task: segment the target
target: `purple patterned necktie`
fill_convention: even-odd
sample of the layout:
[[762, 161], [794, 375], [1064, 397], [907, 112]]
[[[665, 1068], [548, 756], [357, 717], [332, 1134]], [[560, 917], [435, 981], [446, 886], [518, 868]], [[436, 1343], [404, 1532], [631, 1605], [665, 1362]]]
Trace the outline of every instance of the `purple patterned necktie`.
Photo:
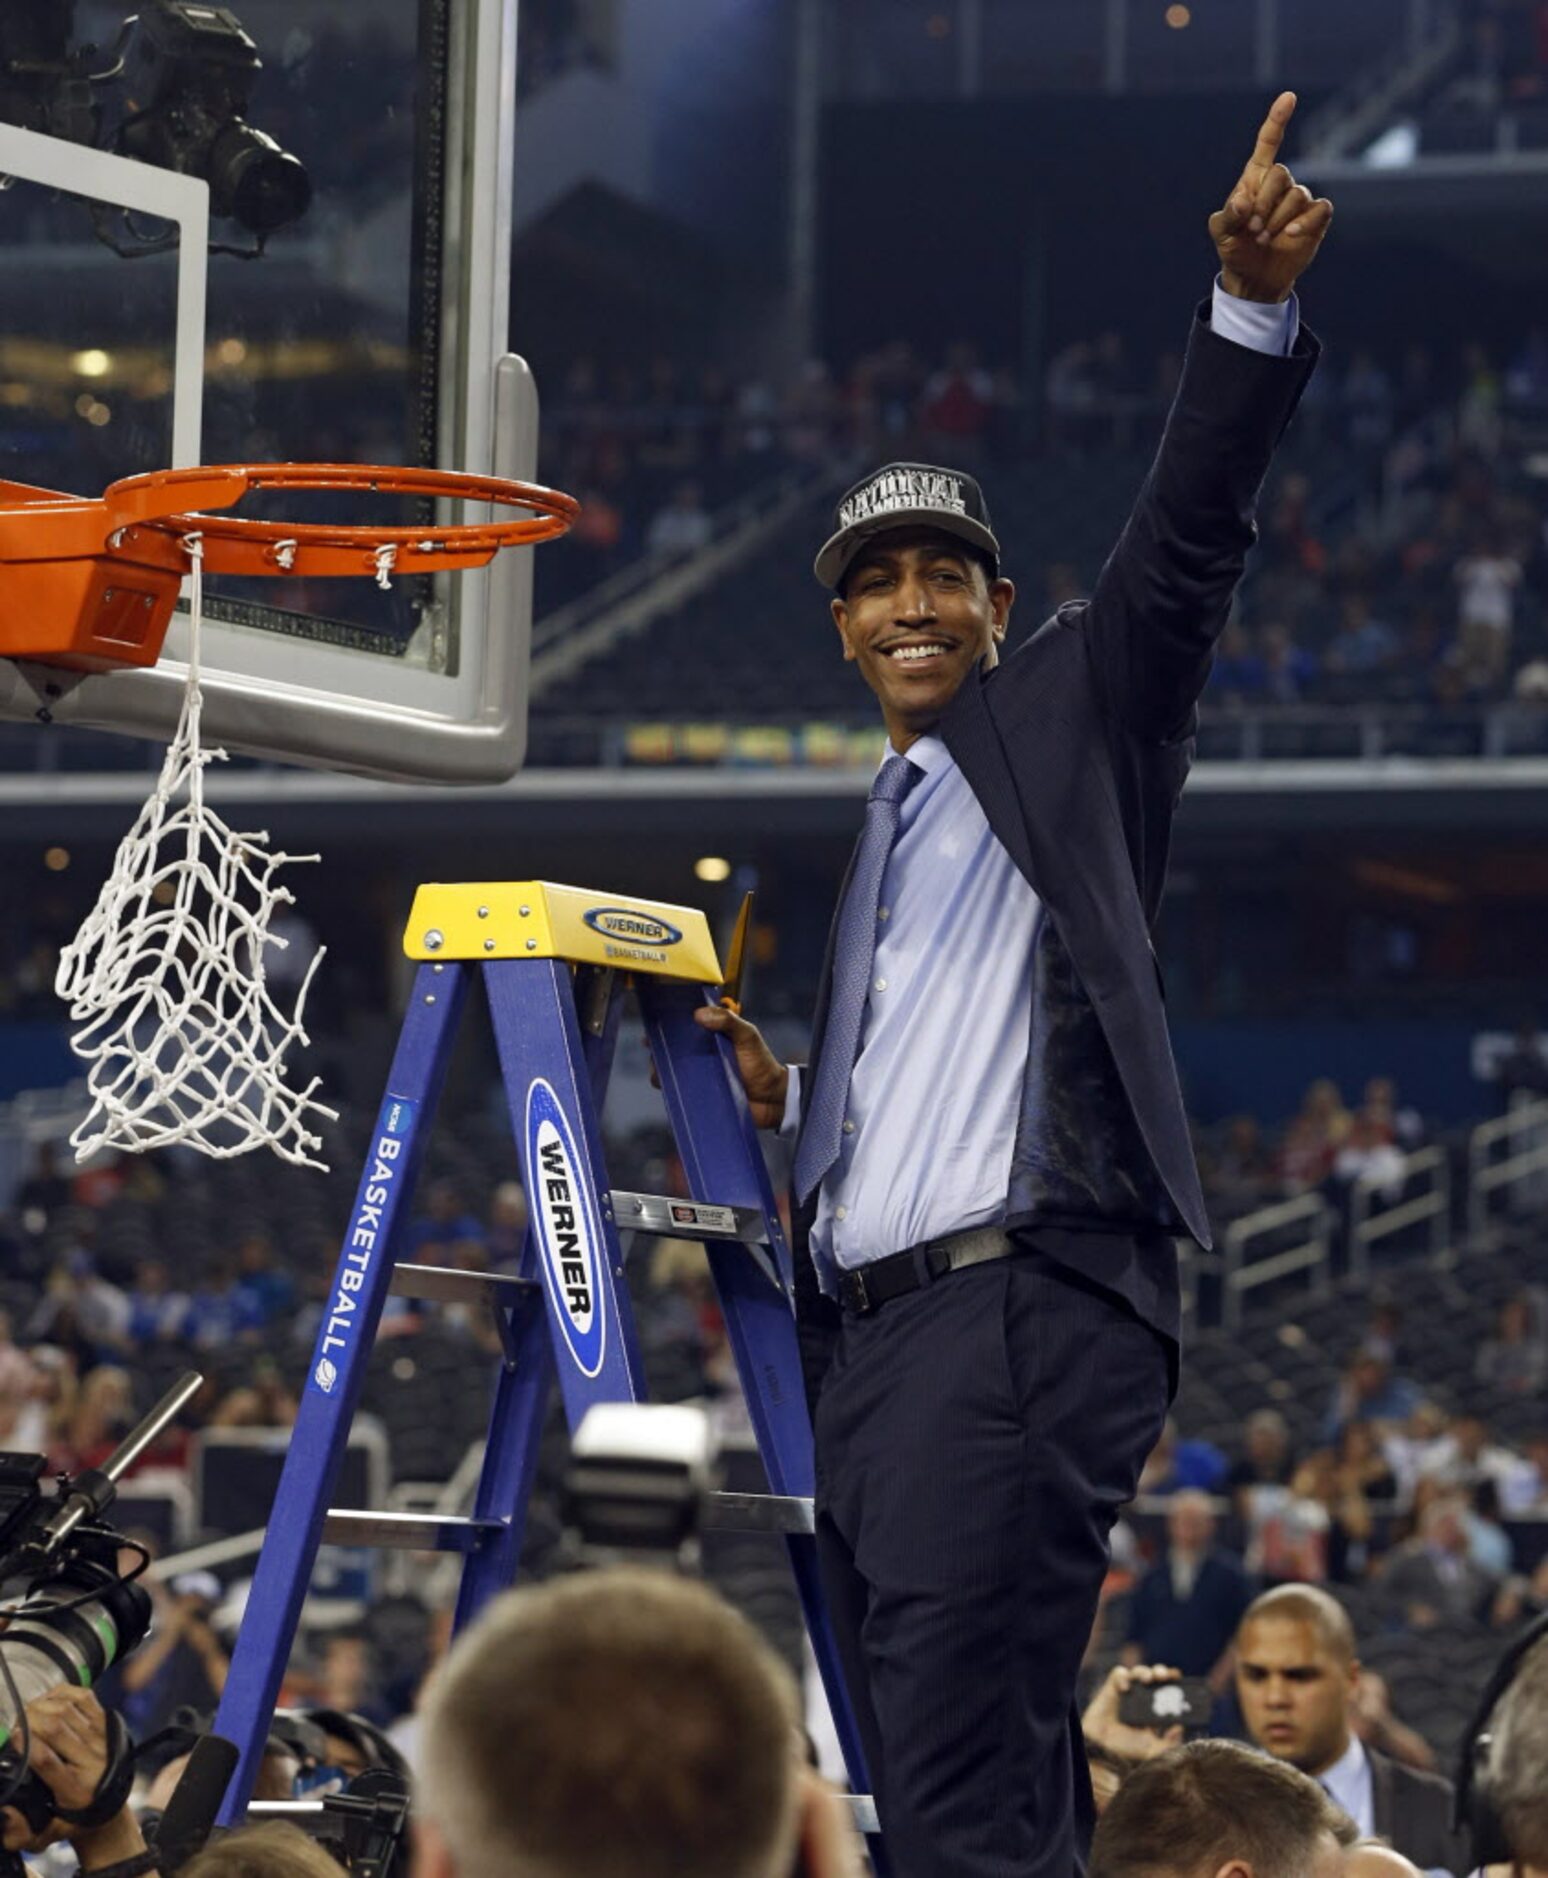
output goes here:
[[856, 1059], [875, 949], [878, 907], [885, 868], [899, 829], [903, 799], [923, 772], [901, 755], [890, 754], [878, 773], [868, 801], [866, 821], [839, 919], [828, 1020], [793, 1171], [796, 1198], [803, 1203], [838, 1159], [851, 1075]]

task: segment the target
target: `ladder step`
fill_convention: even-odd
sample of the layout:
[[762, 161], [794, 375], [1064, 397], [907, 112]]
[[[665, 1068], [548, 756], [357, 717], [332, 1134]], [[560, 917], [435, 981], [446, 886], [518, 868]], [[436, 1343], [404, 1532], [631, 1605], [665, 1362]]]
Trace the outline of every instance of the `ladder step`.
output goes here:
[[[299, 1822], [304, 1819], [318, 1819], [325, 1813], [324, 1803], [320, 1800], [254, 1801], [248, 1804], [247, 1817], [251, 1821], [282, 1819]], [[873, 1796], [848, 1794], [842, 1797], [849, 1810], [855, 1828], [863, 1834], [876, 1835], [880, 1830]]]
[[843, 1797], [849, 1808], [854, 1826], [862, 1835], [880, 1835], [879, 1820], [873, 1796], [847, 1793]]
[[734, 1241], [749, 1245], [768, 1245], [768, 1236], [762, 1212], [756, 1208], [737, 1208], [658, 1195], [612, 1190], [610, 1196], [615, 1226], [621, 1231], [643, 1230], [680, 1238]]
[[499, 1274], [401, 1262], [394, 1268], [390, 1290], [395, 1295], [452, 1303], [486, 1303], [490, 1305], [511, 1305], [539, 1288], [533, 1283], [512, 1274]]
[[503, 1528], [500, 1520], [405, 1512], [380, 1512], [346, 1509], [329, 1509], [324, 1520], [322, 1537], [325, 1543], [382, 1548], [470, 1553]]
[[708, 1496], [701, 1521], [706, 1528], [790, 1534], [812, 1534], [815, 1529], [813, 1500], [809, 1497], [723, 1492], [717, 1492]]

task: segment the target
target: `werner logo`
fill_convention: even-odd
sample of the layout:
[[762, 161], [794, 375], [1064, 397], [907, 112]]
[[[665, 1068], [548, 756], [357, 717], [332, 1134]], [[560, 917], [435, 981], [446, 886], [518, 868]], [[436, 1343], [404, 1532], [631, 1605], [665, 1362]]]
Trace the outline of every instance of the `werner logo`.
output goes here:
[[403, 1152], [413, 1125], [416, 1104], [406, 1099], [389, 1097], [385, 1100], [353, 1218], [335, 1277], [330, 1307], [323, 1323], [312, 1380], [322, 1393], [332, 1393], [340, 1377], [340, 1365], [347, 1362], [365, 1287], [379, 1242], [389, 1229], [401, 1173]]
[[547, 1266], [555, 1312], [572, 1356], [584, 1376], [597, 1377], [604, 1359], [606, 1321], [598, 1291], [601, 1250], [592, 1197], [580, 1173], [580, 1162], [567, 1119], [550, 1084], [539, 1078], [528, 1089], [526, 1124], [530, 1191], [537, 1234]]
[[604, 936], [646, 946], [669, 946], [681, 942], [683, 936], [680, 930], [657, 918], [622, 908], [596, 908], [586, 912], [583, 917], [586, 924]]

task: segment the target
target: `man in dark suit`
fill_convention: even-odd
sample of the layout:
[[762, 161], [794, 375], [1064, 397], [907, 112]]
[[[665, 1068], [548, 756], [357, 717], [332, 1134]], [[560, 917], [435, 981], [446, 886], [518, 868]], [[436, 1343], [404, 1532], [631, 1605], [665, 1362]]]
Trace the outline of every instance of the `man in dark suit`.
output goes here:
[[1364, 1745], [1351, 1728], [1352, 1705], [1360, 1673], [1353, 1628], [1343, 1607], [1328, 1593], [1314, 1586], [1284, 1585], [1265, 1593], [1247, 1609], [1236, 1640], [1236, 1692], [1247, 1732], [1258, 1746], [1316, 1778], [1365, 1835], [1377, 1834], [1424, 1871], [1448, 1871], [1459, 1878], [1472, 1868], [1467, 1848], [1450, 1827], [1452, 1788], [1442, 1777], [1407, 1767]]
[[796, 1311], [815, 1422], [819, 1556], [889, 1848], [901, 1878], [1068, 1878], [1089, 1843], [1092, 1808], [1073, 1692], [1107, 1564], [1110, 1528], [1160, 1430], [1177, 1373], [1178, 1293], [1173, 1233], [1209, 1238], [1151, 947], [1175, 805], [1191, 760], [1197, 703], [1252, 542], [1256, 493], [1316, 356], [1291, 294], [1332, 218], [1276, 159], [1295, 99], [1279, 97], [1226, 204], [1210, 221], [1222, 274], [1198, 322], [1159, 456], [1089, 603], [1068, 603], [1009, 660], [998, 659], [1014, 597], [978, 484], [962, 472], [920, 464], [886, 465], [847, 494], [816, 563], [845, 652], [878, 698], [890, 739], [843, 892], [805, 1070], [780, 1065], [752, 1026], [726, 1009], [698, 1014], [732, 1041], [755, 1121], [794, 1137]]
[[1208, 1494], [1185, 1489], [1172, 1497], [1167, 1507], [1168, 1541], [1164, 1554], [1139, 1581], [1131, 1603], [1124, 1661], [1131, 1664], [1160, 1664], [1174, 1667], [1185, 1675], [1218, 1677], [1217, 1688], [1226, 1681], [1227, 1655], [1241, 1617], [1252, 1600], [1251, 1586], [1239, 1558], [1215, 1546], [1215, 1517]]

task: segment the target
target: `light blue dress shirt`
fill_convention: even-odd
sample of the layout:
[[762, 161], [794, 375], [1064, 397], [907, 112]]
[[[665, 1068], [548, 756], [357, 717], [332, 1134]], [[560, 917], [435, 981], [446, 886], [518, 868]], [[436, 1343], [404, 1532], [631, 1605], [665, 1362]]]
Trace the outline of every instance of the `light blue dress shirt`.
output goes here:
[[1339, 1759], [1317, 1776], [1320, 1784], [1356, 1825], [1363, 1836], [1369, 1837], [1375, 1832], [1371, 1770], [1363, 1746], [1357, 1737], [1351, 1735], [1348, 1745]]
[[[1003, 1220], [1030, 1041], [1032, 962], [1042, 904], [994, 834], [977, 799], [943, 742], [925, 735], [904, 753], [925, 773], [903, 803], [900, 830], [883, 879], [874, 963], [838, 1160], [820, 1186], [810, 1246], [824, 1290], [834, 1289], [834, 1267], [848, 1271], [927, 1240]], [[1218, 335], [1273, 355], [1289, 353], [1299, 332], [1298, 304], [1262, 305], [1233, 298], [1216, 284], [1211, 321]], [[793, 1068], [781, 1133], [793, 1138], [799, 1124], [802, 1077]]]

